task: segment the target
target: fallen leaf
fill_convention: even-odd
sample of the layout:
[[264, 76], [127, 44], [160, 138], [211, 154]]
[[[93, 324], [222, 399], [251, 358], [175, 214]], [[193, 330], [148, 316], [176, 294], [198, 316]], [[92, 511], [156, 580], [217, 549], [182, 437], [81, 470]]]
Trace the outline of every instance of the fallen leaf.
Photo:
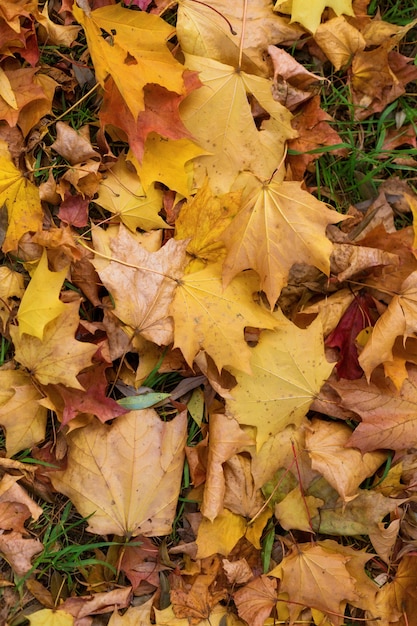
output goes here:
[[27, 617], [31, 626], [74, 626], [74, 617], [61, 609], [55, 610], [56, 609], [45, 608], [28, 615]]
[[192, 139], [191, 134], [184, 125], [179, 114], [179, 106], [187, 95], [201, 86], [197, 73], [185, 70], [183, 74], [184, 86], [184, 93], [180, 94], [168, 90], [164, 87], [154, 83], [145, 85], [143, 89], [145, 110], [140, 112], [136, 120], [133, 116], [112, 79], [107, 79], [103, 104], [99, 115], [102, 126], [111, 125], [120, 129], [126, 134], [130, 148], [140, 164], [143, 159], [146, 139], [149, 133], [154, 132], [165, 138], [175, 139], [187, 138]]
[[253, 445], [253, 439], [241, 428], [236, 420], [219, 413], [212, 413], [210, 416], [209, 427], [209, 441], [206, 476], [203, 500], [201, 507], [201, 511], [205, 517], [213, 521], [220, 513], [223, 508], [223, 502], [226, 489], [226, 479], [224, 473], [224, 463], [236, 454], [249, 446]]
[[391, 626], [398, 624], [407, 623], [402, 620], [409, 615], [412, 621], [408, 623], [414, 625], [414, 617], [417, 606], [417, 595], [416, 588], [417, 576], [415, 566], [415, 555], [405, 555], [400, 561], [399, 565], [394, 578], [391, 582], [386, 583], [377, 593], [375, 601], [373, 605], [367, 614], [367, 618], [373, 620], [381, 626]]
[[240, 617], [253, 626], [264, 626], [265, 621], [269, 616], [277, 601], [277, 581], [271, 579], [264, 575], [262, 575], [247, 584], [233, 594], [233, 599], [235, 603]]
[[238, 211], [240, 204], [241, 192], [231, 192], [218, 196], [211, 192], [209, 179], [206, 179], [193, 198], [184, 203], [181, 208], [180, 213], [175, 222], [176, 239], [190, 239], [187, 248], [187, 252], [194, 260], [189, 271], [200, 269], [201, 263], [216, 262], [225, 257], [225, 248], [220, 236]]
[[19, 370], [5, 370], [0, 372], [0, 384], [3, 389], [8, 391], [2, 396], [0, 392], [0, 423], [5, 430], [7, 455], [11, 457], [20, 451], [32, 447], [44, 439], [47, 416], [47, 410], [38, 403], [43, 397], [40, 391], [34, 386], [30, 377], [26, 372]]
[[326, 346], [340, 349], [340, 357], [336, 365], [336, 369], [340, 377], [352, 380], [359, 379], [363, 374], [362, 368], [359, 364], [359, 358], [356, 340], [359, 333], [365, 328], [370, 326], [376, 314], [371, 312], [375, 305], [373, 298], [367, 293], [362, 294], [358, 293], [352, 302], [344, 313], [336, 327], [327, 337], [325, 341]]
[[51, 479], [55, 488], [69, 497], [83, 517], [89, 516], [89, 531], [98, 534], [138, 535], [155, 536], [169, 534], [175, 514], [178, 495], [181, 481], [186, 431], [186, 414], [182, 413], [173, 420], [163, 423], [153, 408], [130, 412], [114, 421], [111, 426], [95, 422], [68, 434], [68, 463], [65, 471], [52, 473]]
[[280, 579], [280, 593], [288, 593], [288, 605], [291, 621], [297, 619], [303, 607], [314, 608], [319, 610], [326, 614], [343, 614], [347, 602], [354, 602], [360, 598], [355, 587], [355, 580], [348, 571], [347, 566], [350, 558], [339, 551], [339, 545], [334, 541], [328, 541], [295, 545], [278, 566], [268, 574]]
[[51, 146], [51, 149], [58, 153], [72, 165], [78, 164], [96, 158], [100, 157], [99, 153], [93, 148], [89, 139], [89, 127], [86, 126], [77, 131], [63, 121], [56, 122], [56, 139]]
[[83, 27], [86, 35], [88, 48], [94, 64], [96, 79], [105, 90], [107, 77], [111, 76], [121, 95], [135, 119], [144, 108], [144, 95], [143, 88], [150, 83], [161, 85], [168, 90], [180, 94], [184, 92], [183, 73], [185, 68], [173, 57], [166, 44], [167, 40], [172, 36], [174, 29], [160, 17], [141, 11], [132, 11], [119, 5], [108, 5], [87, 14], [75, 4], [72, 11], [75, 18]]
[[384, 517], [398, 508], [405, 500], [384, 497], [381, 493], [378, 493], [371, 490], [359, 490], [357, 497], [346, 503], [337, 500], [334, 504], [327, 503], [321, 507], [319, 514], [316, 519], [312, 519], [315, 530], [320, 533], [341, 536], [371, 535], [375, 537], [383, 537], [382, 531], [381, 522]]
[[19, 328], [15, 326], [10, 328], [10, 332], [15, 348], [15, 360], [28, 370], [28, 372], [42, 385], [61, 383], [75, 389], [83, 389], [76, 377], [81, 370], [91, 365], [91, 359], [97, 349], [96, 345], [77, 341], [73, 338], [79, 323], [78, 311], [80, 302], [75, 301], [70, 304], [66, 304], [64, 312], [45, 326], [43, 341], [33, 336], [24, 334], [20, 337]]
[[331, 210], [313, 196], [301, 188], [301, 182], [287, 182], [279, 183], [274, 181], [260, 185], [252, 179], [249, 193], [244, 200], [242, 208], [222, 236], [228, 251], [223, 268], [223, 277], [226, 285], [233, 276], [246, 269], [255, 269], [260, 278], [261, 286], [268, 298], [272, 309], [282, 289], [286, 285], [289, 272], [294, 263], [304, 263], [314, 265], [326, 274], [330, 272], [330, 257], [333, 247], [330, 241], [326, 238], [325, 231], [327, 225], [341, 221], [346, 217]]
[[[326, 7], [331, 7], [338, 17], [342, 14], [354, 16], [354, 12], [352, 8], [352, 0], [315, 0], [307, 6], [304, 0], [292, 0], [291, 5], [291, 21], [299, 23], [314, 34], [319, 26], [322, 14]], [[282, 4], [286, 13], [285, 7], [287, 0], [277, 0], [274, 9], [279, 11]]]
[[298, 485], [293, 489], [279, 502], [275, 503], [274, 512], [276, 518], [285, 530], [300, 530], [306, 532], [315, 533], [312, 524], [312, 519], [319, 513], [318, 509], [324, 504], [323, 500], [310, 495], [305, 495], [301, 490], [300, 485]]
[[217, 553], [227, 557], [240, 539], [245, 536], [247, 525], [246, 520], [241, 516], [231, 512], [225, 508], [213, 521], [203, 518], [199, 526], [196, 541], [198, 547], [197, 558], [205, 558]]
[[194, 142], [187, 138], [177, 139], [166, 139], [152, 132], [148, 136], [145, 143], [145, 150], [142, 163], [129, 153], [128, 158], [134, 165], [146, 193], [153, 182], [161, 182], [171, 189], [176, 191], [185, 197], [189, 196], [193, 188], [194, 160], [206, 151], [201, 148]]
[[121, 616], [116, 609], [108, 621], [108, 626], [146, 626], [151, 623], [151, 613], [153, 601], [153, 597], [151, 599], [138, 606], [129, 606], [127, 610]]
[[12, 568], [17, 577], [23, 576], [31, 569], [32, 565], [31, 560], [33, 556], [39, 553], [43, 550], [43, 544], [37, 539], [23, 538], [19, 532], [13, 531], [6, 533], [0, 533], [0, 552]]
[[358, 381], [352, 382], [345, 380], [330, 382], [331, 387], [340, 395], [340, 403], [343, 408], [351, 410], [361, 417], [361, 422], [351, 436], [348, 442], [349, 446], [359, 448], [363, 453], [379, 449], [390, 449], [399, 450], [407, 448], [416, 435], [417, 371], [416, 366], [410, 366], [408, 371], [409, 376], [399, 393], [393, 384], [384, 375], [380, 368], [375, 371], [370, 384], [363, 378]]
[[[172, 605], [163, 610], [159, 610], [154, 607], [154, 610], [156, 622], [155, 621], [156, 626], [190, 626], [190, 620], [186, 617], [182, 618], [175, 615]], [[219, 604], [213, 608], [208, 618], [199, 619], [198, 626], [223, 626], [225, 617], [229, 618], [230, 616], [225, 608], [220, 604]], [[231, 626], [244, 626], [242, 622], [233, 622]]]
[[[293, 128], [297, 130], [299, 136], [294, 139], [290, 139], [288, 143], [288, 147], [291, 152], [286, 158], [290, 166], [293, 180], [303, 180], [306, 170], [311, 168], [311, 164], [324, 153], [318, 149], [322, 146], [335, 146], [331, 153], [340, 156], [346, 156], [346, 148], [337, 148], [337, 144], [342, 144], [342, 139], [330, 124], [334, 120], [331, 116], [320, 108], [320, 96], [315, 96], [310, 99], [302, 106], [301, 110], [297, 111], [292, 121]], [[300, 154], [291, 154], [295, 150]]]
[[392, 361], [393, 357], [392, 351], [395, 340], [398, 336], [405, 338], [413, 335], [417, 330], [417, 325], [415, 321], [417, 309], [417, 270], [410, 273], [408, 277], [401, 286], [400, 292], [393, 297], [387, 309], [377, 321], [373, 329], [372, 334], [361, 354], [359, 358], [359, 362], [369, 380], [372, 372], [378, 365], [387, 361]]
[[[109, 366], [105, 363], [101, 363], [90, 368], [78, 375], [77, 379], [82, 389], [70, 389], [62, 384], [47, 387], [45, 391], [50, 396], [53, 402], [55, 394], [63, 401], [62, 424], [66, 425], [74, 418], [81, 413], [93, 414], [103, 423], [127, 412], [127, 409], [123, 407], [112, 398], [106, 396], [106, 392], [108, 385], [105, 371]], [[58, 414], [60, 412], [57, 405]]]
[[365, 38], [361, 32], [346, 20], [344, 16], [339, 16], [320, 24], [315, 32], [314, 39], [326, 55], [333, 65], [336, 71], [348, 66], [357, 52], [364, 50], [367, 44]]
[[[288, 45], [296, 42], [305, 31], [295, 24], [290, 24], [288, 19], [273, 13], [271, 5], [268, 0], [258, 0], [250, 9], [250, 19], [245, 20], [244, 10], [238, 5], [231, 3], [226, 4], [221, 0], [213, 0], [210, 6], [202, 5], [197, 6], [192, 0], [182, 0], [178, 3], [177, 30], [177, 36], [183, 51], [190, 54], [214, 59], [222, 63], [238, 66], [247, 73], [269, 76], [269, 67], [264, 57], [263, 52], [271, 41]], [[242, 51], [240, 59], [240, 46], [242, 46]]]
[[17, 249], [19, 241], [23, 234], [32, 231], [36, 231], [42, 227], [43, 217], [43, 213], [40, 201], [38, 188], [32, 183], [17, 169], [13, 163], [5, 142], [0, 141], [0, 166], [1, 170], [0, 183], [0, 203], [5, 205], [7, 210], [8, 222], [6, 236], [2, 248], [5, 253], [10, 252]]
[[134, 333], [141, 334], [144, 338], [161, 345], [168, 345], [172, 340], [172, 320], [168, 311], [181, 277], [185, 263], [185, 250], [188, 242], [170, 240], [158, 251], [149, 254], [121, 224], [117, 236], [110, 240], [111, 259], [105, 268], [100, 268], [95, 261], [93, 262], [103, 283], [110, 292], [115, 303], [114, 315]]
[[65, 309], [65, 304], [59, 299], [59, 295], [69, 268], [67, 267], [58, 272], [51, 272], [48, 267], [48, 259], [45, 249], [41, 257], [22, 298], [17, 315], [20, 337], [24, 333], [42, 340], [44, 335], [44, 331], [47, 324], [63, 313]]
[[234, 368], [228, 368], [237, 379], [237, 386], [230, 391], [232, 399], [226, 399], [226, 412], [237, 419], [241, 424], [256, 426], [257, 430], [256, 438], [258, 451], [266, 441], [291, 424], [299, 425], [321, 387], [334, 367], [325, 360], [321, 327], [320, 322], [313, 322], [307, 330], [299, 329], [285, 318], [282, 313], [275, 317], [279, 323], [276, 331], [263, 331], [257, 346], [251, 349], [251, 364], [254, 375], [249, 375]]
[[[187, 362], [191, 367], [196, 354], [203, 349], [211, 356], [219, 370], [228, 365], [246, 372], [251, 372], [250, 360], [251, 352], [244, 339], [244, 326], [253, 326], [259, 328], [272, 328], [278, 324], [271, 314], [253, 301], [253, 295], [258, 289], [256, 276], [249, 272], [237, 277], [223, 290], [220, 265], [210, 264], [205, 269], [183, 276], [176, 290], [170, 313], [174, 319], [174, 347], [180, 348]], [[188, 332], [193, 326], [193, 333]]]
[[124, 155], [120, 155], [113, 167], [106, 172], [106, 177], [100, 182], [98, 195], [93, 201], [120, 218], [123, 224], [133, 232], [139, 228], [146, 231], [159, 228], [168, 228], [167, 224], [158, 214], [162, 207], [162, 192], [150, 186], [145, 194], [139, 178], [133, 167], [127, 164]]
[[358, 492], [358, 488], [363, 481], [374, 474], [387, 458], [387, 454], [383, 452], [375, 452], [362, 454], [356, 449], [346, 446], [353, 431], [347, 425], [340, 423], [325, 422], [317, 419], [313, 419], [309, 428], [306, 432], [306, 447], [312, 462], [313, 469], [320, 472], [345, 501], [352, 499]]
[[[198, 72], [203, 86], [190, 94], [181, 106], [181, 116], [185, 124], [196, 140], [208, 154], [196, 158], [194, 162], [195, 183], [197, 187], [201, 187], [206, 177], [209, 177], [212, 190], [216, 194], [228, 193], [240, 173], [248, 170], [263, 180], [268, 180], [273, 174], [284, 156], [283, 149], [286, 140], [294, 137], [296, 133], [290, 126], [291, 115], [287, 109], [273, 99], [271, 92], [271, 82], [265, 79], [242, 71], [237, 72], [234, 67], [220, 63], [212, 59], [194, 56], [186, 54], [186, 63], [188, 68]], [[259, 131], [256, 126], [248, 100], [247, 94], [252, 94], [271, 117], [263, 122]], [[216, 119], [216, 126], [213, 130], [213, 115]]]

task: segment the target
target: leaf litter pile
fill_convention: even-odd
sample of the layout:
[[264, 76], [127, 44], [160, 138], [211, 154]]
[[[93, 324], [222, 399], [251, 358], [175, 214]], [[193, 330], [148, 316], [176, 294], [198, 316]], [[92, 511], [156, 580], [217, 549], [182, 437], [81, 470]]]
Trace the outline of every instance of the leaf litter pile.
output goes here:
[[12, 626], [164, 625], [255, 626], [282, 624], [407, 626], [417, 624], [417, 234], [416, 227], [417, 117], [412, 105], [417, 77], [414, 10], [397, 20], [389, 2], [333, 0], [178, 1], [49, 0], [2, 0], [0, 7], [0, 240], [0, 423], [2, 430], [0, 465], [0, 622]]

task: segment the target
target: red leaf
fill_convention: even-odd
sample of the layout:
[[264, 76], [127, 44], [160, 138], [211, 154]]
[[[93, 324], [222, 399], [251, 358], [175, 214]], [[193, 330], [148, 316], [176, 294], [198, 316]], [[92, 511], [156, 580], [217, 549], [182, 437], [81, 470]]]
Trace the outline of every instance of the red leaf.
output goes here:
[[363, 375], [363, 371], [358, 362], [358, 353], [355, 341], [358, 334], [366, 327], [372, 325], [375, 320], [375, 315], [371, 313], [370, 309], [374, 308], [374, 302], [372, 297], [367, 294], [358, 294], [355, 298], [342, 317], [337, 326], [330, 334], [325, 341], [325, 345], [332, 348], [336, 347], [340, 349], [340, 358], [336, 365], [336, 367], [339, 377], [351, 380], [359, 379]]

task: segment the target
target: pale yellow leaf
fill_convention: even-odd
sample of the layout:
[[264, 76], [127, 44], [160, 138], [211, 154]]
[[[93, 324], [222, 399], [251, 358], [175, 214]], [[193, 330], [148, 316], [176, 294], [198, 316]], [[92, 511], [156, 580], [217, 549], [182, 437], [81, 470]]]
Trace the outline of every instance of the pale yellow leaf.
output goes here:
[[324, 382], [329, 377], [333, 367], [325, 358], [321, 325], [319, 320], [314, 322], [305, 330], [301, 330], [290, 322], [281, 313], [277, 316], [278, 328], [274, 331], [264, 331], [261, 335], [258, 345], [251, 349], [251, 361], [253, 376], [233, 368], [229, 368], [239, 383], [230, 392], [232, 399], [226, 401], [227, 414], [232, 415], [242, 424], [256, 426], [258, 451], [266, 441], [290, 424], [299, 425]]
[[17, 315], [20, 335], [24, 333], [36, 337], [41, 340], [43, 339], [45, 327], [51, 321], [63, 313], [65, 309], [65, 304], [58, 298], [64, 281], [68, 271], [68, 266], [57, 272], [50, 271], [48, 267], [48, 259], [45, 249], [36, 268], [22, 298]]
[[134, 170], [133, 166], [128, 166], [122, 154], [111, 169], [107, 171], [105, 178], [100, 182], [98, 195], [93, 201], [120, 218], [121, 220], [133, 233], [138, 228], [146, 231], [161, 228], [168, 228], [168, 226], [158, 214], [163, 205], [161, 190], [157, 190], [153, 186], [149, 186], [145, 194], [139, 178]]
[[68, 436], [68, 463], [65, 471], [54, 472], [51, 478], [56, 489], [70, 498], [82, 516], [89, 516], [89, 531], [98, 534], [113, 534], [131, 536], [142, 534], [153, 536], [169, 534], [175, 514], [182, 476], [187, 420], [185, 411], [169, 422], [163, 422], [152, 408], [130, 412], [117, 418], [110, 426], [96, 422], [71, 432]]

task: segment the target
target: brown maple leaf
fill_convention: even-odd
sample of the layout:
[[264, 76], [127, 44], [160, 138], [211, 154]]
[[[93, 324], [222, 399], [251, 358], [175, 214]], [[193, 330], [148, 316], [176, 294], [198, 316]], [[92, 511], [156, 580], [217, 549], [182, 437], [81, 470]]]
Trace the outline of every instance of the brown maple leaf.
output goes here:
[[263, 575], [250, 582], [233, 594], [233, 598], [237, 608], [240, 617], [253, 626], [263, 626], [277, 602], [277, 581]]

